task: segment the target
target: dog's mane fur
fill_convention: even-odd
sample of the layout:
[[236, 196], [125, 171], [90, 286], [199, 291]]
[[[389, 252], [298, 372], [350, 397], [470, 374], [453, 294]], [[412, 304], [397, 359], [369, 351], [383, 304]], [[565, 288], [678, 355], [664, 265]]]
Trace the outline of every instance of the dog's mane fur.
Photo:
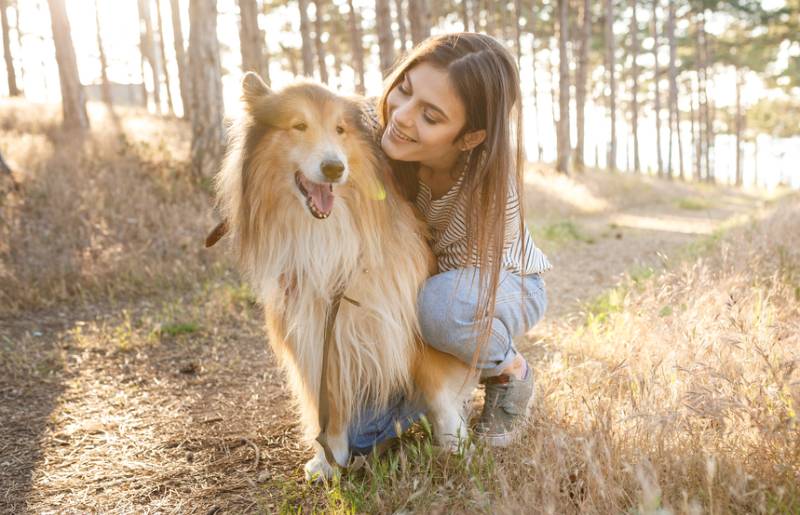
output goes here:
[[[270, 344], [288, 372], [288, 379], [300, 405], [315, 409], [301, 409], [306, 437], [313, 438], [318, 430], [317, 409], [325, 321], [334, 293], [344, 287], [346, 295], [360, 303], [360, 307], [343, 301], [335, 325], [327, 378], [331, 402], [332, 426], [358, 416], [358, 407], [384, 405], [396, 391], [410, 389], [410, 370], [418, 349], [416, 305], [418, 288], [430, 272], [430, 252], [423, 237], [425, 229], [387, 177], [385, 163], [369, 130], [362, 124], [358, 102], [337, 97], [323, 87], [312, 84], [300, 84], [276, 93], [257, 94], [244, 88], [245, 114], [230, 128], [228, 152], [217, 180], [219, 207], [228, 224], [241, 266], [265, 308]], [[285, 185], [286, 175], [294, 175], [295, 167], [286, 157], [286, 125], [295, 111], [313, 112], [323, 120], [337, 113], [343, 117], [347, 133], [344, 145], [350, 174], [346, 183], [335, 188], [336, 200], [329, 219], [315, 220]]]

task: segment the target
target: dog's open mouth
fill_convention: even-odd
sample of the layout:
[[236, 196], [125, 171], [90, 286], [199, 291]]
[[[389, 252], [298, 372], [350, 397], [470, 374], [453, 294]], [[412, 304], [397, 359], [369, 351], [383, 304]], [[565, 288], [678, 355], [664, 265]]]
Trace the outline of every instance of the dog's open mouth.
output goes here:
[[334, 200], [333, 185], [329, 183], [325, 184], [314, 183], [307, 178], [298, 170], [295, 174], [295, 181], [298, 188], [306, 199], [306, 203], [312, 215], [318, 219], [324, 219], [328, 217], [332, 211]]

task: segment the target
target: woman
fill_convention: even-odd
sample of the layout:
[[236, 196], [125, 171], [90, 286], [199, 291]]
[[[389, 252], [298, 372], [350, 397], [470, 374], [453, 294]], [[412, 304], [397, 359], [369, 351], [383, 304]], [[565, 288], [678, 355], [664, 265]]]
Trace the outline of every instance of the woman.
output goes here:
[[512, 342], [540, 320], [547, 306], [542, 273], [551, 267], [546, 257], [535, 246], [523, 221], [523, 207], [517, 194], [522, 188], [521, 104], [519, 78], [514, 59], [498, 41], [484, 34], [458, 33], [431, 37], [414, 49], [393, 71], [376, 109], [382, 149], [389, 158], [396, 179], [404, 195], [418, 207], [430, 227], [432, 248], [438, 262], [438, 273], [427, 280], [419, 294], [418, 309], [422, 336], [428, 344], [479, 369], [486, 389], [484, 409], [474, 432], [489, 445], [504, 446], [511, 442], [528, 413], [533, 396], [533, 376], [523, 356], [516, 351]]

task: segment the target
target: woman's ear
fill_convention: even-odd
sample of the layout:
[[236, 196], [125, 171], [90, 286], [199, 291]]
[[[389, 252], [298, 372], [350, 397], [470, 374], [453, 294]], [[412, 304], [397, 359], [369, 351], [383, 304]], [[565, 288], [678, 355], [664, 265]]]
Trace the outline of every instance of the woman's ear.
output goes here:
[[462, 138], [461, 150], [466, 151], [470, 150], [478, 145], [484, 141], [486, 137], [486, 130], [482, 129], [474, 131], [465, 134]]

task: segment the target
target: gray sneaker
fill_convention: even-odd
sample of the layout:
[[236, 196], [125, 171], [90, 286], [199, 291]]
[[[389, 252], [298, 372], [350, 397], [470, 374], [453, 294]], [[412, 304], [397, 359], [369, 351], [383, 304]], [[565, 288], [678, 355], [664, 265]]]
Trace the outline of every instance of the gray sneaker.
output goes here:
[[528, 369], [526, 379], [520, 379], [507, 375], [492, 377], [482, 381], [485, 385], [485, 398], [483, 410], [475, 430], [477, 437], [493, 447], [504, 447], [512, 443], [519, 433], [521, 427], [528, 418], [534, 397], [533, 392], [534, 383], [532, 370]]

